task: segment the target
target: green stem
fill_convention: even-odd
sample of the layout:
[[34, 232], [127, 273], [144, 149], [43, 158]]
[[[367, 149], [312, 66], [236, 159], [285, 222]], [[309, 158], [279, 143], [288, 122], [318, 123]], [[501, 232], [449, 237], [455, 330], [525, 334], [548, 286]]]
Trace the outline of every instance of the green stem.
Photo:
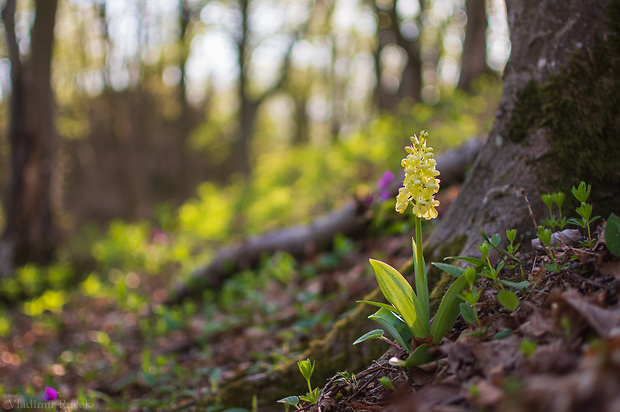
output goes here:
[[559, 272], [560, 270], [555, 259], [552, 251], [549, 245], [547, 248], [550, 256], [555, 266], [556, 270], [556, 272]]
[[426, 323], [428, 323], [430, 318], [429, 315], [430, 310], [429, 305], [428, 287], [426, 271], [426, 267], [423, 254], [422, 221], [418, 216], [414, 216], [416, 233], [416, 267], [415, 274], [416, 292], [419, 300], [422, 304], [425, 314]]

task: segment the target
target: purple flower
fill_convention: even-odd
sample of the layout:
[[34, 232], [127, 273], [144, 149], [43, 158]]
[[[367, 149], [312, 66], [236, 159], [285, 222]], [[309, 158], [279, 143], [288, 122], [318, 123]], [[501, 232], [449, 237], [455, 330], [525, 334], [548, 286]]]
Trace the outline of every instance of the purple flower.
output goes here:
[[45, 388], [45, 392], [42, 396], [42, 399], [45, 401], [49, 401], [57, 399], [58, 395], [57, 391], [53, 388], [51, 387], [47, 387]]
[[391, 196], [390, 192], [389, 187], [395, 177], [394, 173], [388, 170], [383, 173], [382, 177], [378, 180], [377, 185], [379, 192], [379, 197], [383, 200], [388, 200]]

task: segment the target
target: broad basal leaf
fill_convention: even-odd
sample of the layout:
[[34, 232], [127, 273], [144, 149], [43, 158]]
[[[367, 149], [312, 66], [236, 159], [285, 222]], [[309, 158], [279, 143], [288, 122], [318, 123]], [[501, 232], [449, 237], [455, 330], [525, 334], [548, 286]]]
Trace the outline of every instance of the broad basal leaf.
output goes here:
[[468, 286], [468, 283], [464, 276], [462, 276], [454, 281], [443, 297], [433, 321], [430, 332], [433, 336], [433, 343], [439, 343], [447, 332], [450, 331], [460, 311], [459, 305], [462, 301], [461, 294], [464, 288]]
[[424, 313], [421, 305], [411, 286], [399, 272], [388, 264], [370, 258], [370, 262], [378, 282], [379, 286], [387, 300], [396, 308], [406, 324], [417, 337], [427, 337], [429, 333], [429, 324], [419, 315]]

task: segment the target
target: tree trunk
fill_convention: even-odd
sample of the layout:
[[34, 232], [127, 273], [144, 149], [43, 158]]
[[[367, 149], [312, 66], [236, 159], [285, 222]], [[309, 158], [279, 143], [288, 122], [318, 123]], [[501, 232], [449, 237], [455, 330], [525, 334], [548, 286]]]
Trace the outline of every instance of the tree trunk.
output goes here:
[[[377, 84], [375, 90], [375, 100], [379, 109], [393, 111], [398, 105], [400, 101], [406, 98], [412, 103], [419, 102], [422, 88], [422, 59], [420, 53], [420, 34], [414, 39], [406, 39], [400, 28], [400, 19], [397, 12], [397, 0], [387, 7], [383, 7], [376, 1], [371, 2], [378, 20], [377, 43], [374, 55]], [[384, 48], [391, 44], [396, 44], [407, 54], [407, 61], [402, 71], [399, 86], [396, 92], [387, 91], [381, 83], [383, 73], [381, 59], [381, 54]], [[424, 2], [420, 1], [420, 5], [422, 14], [424, 7]], [[421, 29], [422, 24], [418, 21], [418, 25]]]
[[461, 62], [461, 70], [458, 84], [458, 88], [465, 91], [470, 91], [472, 81], [481, 75], [489, 71], [486, 61], [486, 30], [488, 26], [488, 22], [486, 16], [486, 0], [466, 0], [466, 6], [467, 22]]
[[35, 19], [31, 30], [30, 55], [27, 60], [21, 61], [15, 31], [15, 0], [8, 0], [3, 10], [2, 15], [7, 36], [11, 65], [11, 111], [8, 134], [11, 150], [11, 168], [12, 174], [6, 201], [6, 225], [0, 246], [0, 272], [5, 274], [12, 271], [12, 266], [30, 262], [44, 264], [50, 261], [56, 242], [51, 207], [51, 182], [54, 153], [53, 95], [50, 84], [51, 65], [57, 0], [37, 0]]
[[[536, 230], [521, 192], [524, 188], [538, 222], [548, 211], [539, 196], [549, 191], [562, 191], [570, 197], [570, 188], [582, 180], [593, 185], [591, 199], [596, 214], [605, 217], [620, 205], [620, 173], [617, 167], [620, 150], [619, 94], [618, 55], [610, 53], [607, 44], [596, 39], [607, 34], [605, 1], [584, 2], [580, 0], [563, 2], [532, 0], [508, 1], [508, 20], [511, 32], [512, 54], [505, 71], [503, 91], [493, 128], [456, 200], [429, 239], [427, 250], [432, 251], [432, 261], [450, 255], [475, 255], [482, 239], [479, 234], [480, 228], [490, 235], [513, 228], [517, 229], [522, 241], [527, 244]], [[570, 203], [565, 212], [570, 212]]]

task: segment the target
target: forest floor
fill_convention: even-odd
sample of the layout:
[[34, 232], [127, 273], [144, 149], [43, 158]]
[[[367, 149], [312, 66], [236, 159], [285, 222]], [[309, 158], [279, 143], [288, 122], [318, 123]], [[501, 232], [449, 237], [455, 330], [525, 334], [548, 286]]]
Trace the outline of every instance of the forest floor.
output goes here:
[[[437, 411], [454, 412], [477, 411], [562, 411], [620, 411], [620, 307], [618, 303], [620, 290], [620, 260], [611, 256], [602, 242], [592, 249], [559, 245], [553, 250], [559, 265], [567, 265], [558, 273], [546, 269], [551, 260], [544, 251], [535, 251], [519, 257], [532, 287], [519, 294], [519, 307], [511, 313], [498, 303], [496, 287], [489, 278], [482, 283], [482, 296], [477, 306], [480, 324], [468, 325], [459, 317], [449, 337], [436, 347], [436, 360], [409, 370], [391, 365], [389, 359], [394, 356], [405, 359], [407, 354], [394, 348], [354, 379], [336, 376], [323, 388], [317, 405], [308, 405], [302, 410], [319, 411]], [[384, 376], [389, 378], [393, 388], [388, 388], [378, 380]], [[505, 270], [502, 277], [512, 280], [519, 275]]]
[[[285, 255], [277, 255], [265, 260], [258, 271], [247, 271], [229, 280], [222, 290], [204, 297], [214, 302], [188, 303], [174, 309], [161, 306], [171, 278], [147, 276], [132, 271], [122, 278], [124, 286], [138, 291], [150, 300], [148, 306], [130, 306], [133, 297], [117, 285], [106, 293], [89, 278], [66, 297], [62, 312], [47, 311], [36, 316], [26, 315], [17, 305], [7, 311], [12, 321], [11, 334], [0, 341], [2, 407], [6, 410], [27, 410], [29, 400], [39, 400], [46, 385], [56, 388], [65, 405], [90, 406], [97, 410], [197, 410], [193, 405], [206, 394], [214, 392], [232, 378], [269, 371], [301, 354], [311, 340], [325, 336], [333, 323], [357, 306], [355, 302], [377, 287], [367, 258], [383, 259], [398, 268], [411, 256], [409, 231], [401, 230], [401, 234], [370, 235], [354, 240], [338, 238], [331, 252], [311, 254], [302, 262], [295, 262]], [[327, 382], [312, 382], [321, 388], [318, 405], [300, 403], [301, 410], [314, 411], [558, 411], [620, 411], [620, 261], [609, 254], [603, 241], [593, 248], [560, 245], [552, 250], [560, 266], [566, 265], [559, 273], [547, 269], [550, 259], [544, 250], [518, 255], [525, 273], [504, 269], [499, 276], [510, 281], [528, 280], [531, 286], [517, 293], [520, 306], [510, 313], [497, 302], [497, 288], [489, 278], [478, 282], [482, 295], [476, 307], [480, 322], [470, 326], [459, 316], [450, 335], [434, 349], [435, 361], [410, 370], [390, 365], [390, 357], [406, 358], [406, 353], [393, 348], [366, 370], [353, 375], [340, 373]], [[381, 377], [388, 377], [394, 389], [381, 384]], [[237, 411], [253, 409], [250, 405], [239, 405]], [[283, 410], [284, 405], [274, 405], [267, 410]]]

